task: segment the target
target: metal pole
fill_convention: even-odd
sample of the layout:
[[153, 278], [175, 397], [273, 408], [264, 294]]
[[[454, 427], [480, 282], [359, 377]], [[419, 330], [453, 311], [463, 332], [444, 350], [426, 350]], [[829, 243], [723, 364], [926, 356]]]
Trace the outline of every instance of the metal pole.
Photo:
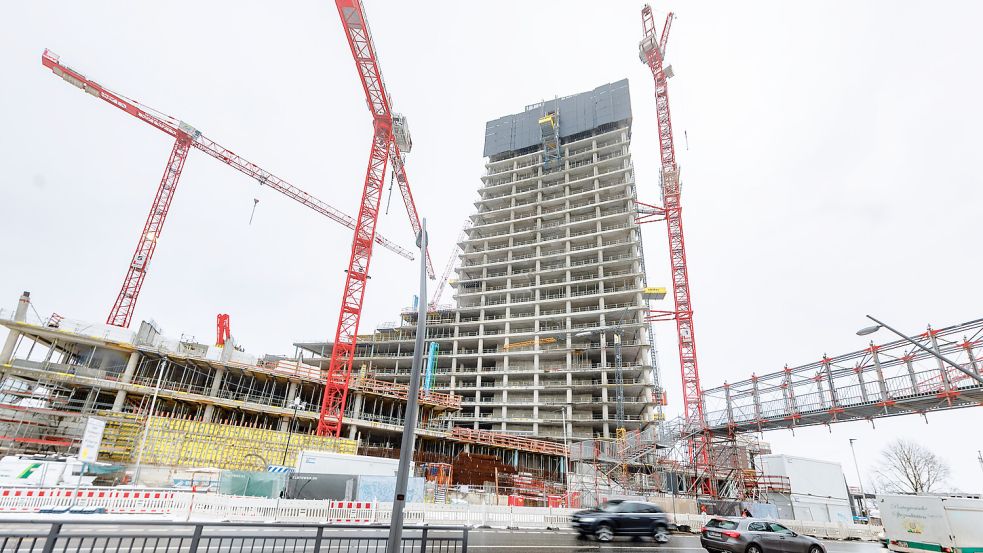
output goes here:
[[561, 407], [562, 434], [565, 451], [564, 468], [564, 481], [566, 492], [565, 503], [568, 509], [569, 508], [570, 496], [570, 479], [569, 475], [570, 467], [570, 453], [567, 433], [566, 412], [566, 405]]
[[624, 404], [624, 383], [623, 370], [622, 347], [622, 330], [619, 326], [613, 333], [613, 337], [615, 349], [615, 370], [616, 392], [616, 413], [617, 425], [616, 434], [619, 439], [623, 438], [626, 434]]
[[281, 466], [285, 466], [285, 464], [287, 457], [291, 438], [296, 419], [297, 412], [300, 405], [298, 401], [299, 397], [293, 402], [293, 413], [292, 418], [287, 430], [288, 434], [281, 464]]
[[415, 437], [415, 431], [418, 408], [421, 367], [423, 358], [426, 329], [427, 302], [426, 263], [427, 240], [426, 219], [421, 220], [421, 231], [417, 241], [421, 253], [420, 262], [418, 317], [416, 336], [411, 371], [398, 468], [396, 479], [396, 488], [386, 549], [386, 553], [398, 553], [401, 549], [404, 511], [407, 487]]
[[866, 500], [866, 496], [863, 485], [861, 473], [860, 473], [854, 446], [855, 439], [850, 437], [849, 441], [856, 470], [860, 487], [861, 495], [861, 515], [867, 517]]
[[[73, 496], [72, 507], [76, 506], [78, 502], [79, 492], [80, 487], [82, 478], [84, 475], [86, 467], [86, 463], [83, 461], [80, 471], [79, 477], [76, 483]], [[42, 480], [41, 486], [44, 486], [43, 478]]]
[[921, 349], [955, 368], [983, 385], [983, 377], [965, 368], [961, 365], [952, 361], [931, 349], [926, 347], [879, 320], [869, 315], [865, 315], [870, 319], [882, 327], [885, 328]]
[[154, 416], [156, 403], [161, 386], [165, 368], [169, 366], [169, 360], [165, 359], [160, 362], [157, 382], [150, 406], [149, 411], [144, 423], [144, 431], [134, 471], [134, 484], [138, 484], [142, 466], [142, 459], [149, 433], [149, 426], [150, 418]]

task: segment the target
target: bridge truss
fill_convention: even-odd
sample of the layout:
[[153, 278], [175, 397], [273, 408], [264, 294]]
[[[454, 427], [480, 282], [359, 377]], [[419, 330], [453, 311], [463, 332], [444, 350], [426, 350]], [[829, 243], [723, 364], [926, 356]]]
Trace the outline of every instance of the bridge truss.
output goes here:
[[[731, 436], [742, 433], [862, 420], [909, 414], [925, 414], [932, 411], [983, 405], [983, 384], [905, 340], [896, 340], [834, 357], [826, 357], [812, 363], [784, 370], [713, 388], [704, 388], [705, 431], [718, 436]], [[983, 347], [983, 318], [939, 329], [930, 328], [912, 339], [977, 375], [983, 371], [983, 363], [980, 358]]]

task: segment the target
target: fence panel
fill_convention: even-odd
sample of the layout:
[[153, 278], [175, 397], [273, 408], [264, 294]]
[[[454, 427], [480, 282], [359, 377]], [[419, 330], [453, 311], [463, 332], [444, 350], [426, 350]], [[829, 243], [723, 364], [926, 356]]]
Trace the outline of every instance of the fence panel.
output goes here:
[[[62, 521], [56, 522], [20, 521], [14, 522], [0, 522], [0, 551], [19, 553], [38, 553], [99, 551], [103, 553], [206, 553], [224, 551], [243, 553], [298, 553], [383, 551], [388, 537], [389, 527], [343, 525], [279, 524], [275, 527], [238, 523], [203, 523]], [[467, 553], [468, 531], [467, 527], [435, 526], [426, 527], [405, 525], [400, 551], [406, 553], [422, 553], [436, 551], [443, 553]]]

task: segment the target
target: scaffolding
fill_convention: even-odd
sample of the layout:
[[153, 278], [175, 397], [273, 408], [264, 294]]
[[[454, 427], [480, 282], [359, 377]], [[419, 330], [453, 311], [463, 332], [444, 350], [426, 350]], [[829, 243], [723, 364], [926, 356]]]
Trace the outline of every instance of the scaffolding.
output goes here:
[[[408, 386], [399, 383], [363, 377], [358, 377], [354, 382], [352, 388], [365, 394], [378, 396], [405, 402], [408, 398]], [[460, 410], [462, 397], [451, 394], [447, 394], [421, 389], [419, 393], [419, 404], [430, 407], [435, 411]]]
[[448, 463], [423, 463], [420, 467], [420, 471], [425, 480], [426, 497], [434, 503], [447, 503], [448, 499], [448, 492], [453, 483], [453, 466]]
[[555, 442], [489, 431], [468, 429], [460, 427], [454, 427], [449, 434], [452, 439], [465, 443], [473, 443], [507, 449], [565, 457], [568, 449], [563, 445]]

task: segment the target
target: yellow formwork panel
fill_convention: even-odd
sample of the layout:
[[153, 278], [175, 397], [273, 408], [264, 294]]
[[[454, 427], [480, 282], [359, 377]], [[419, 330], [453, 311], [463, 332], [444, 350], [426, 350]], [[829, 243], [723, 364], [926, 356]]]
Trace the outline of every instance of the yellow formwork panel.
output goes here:
[[[203, 466], [234, 470], [265, 470], [265, 464], [294, 466], [300, 450], [316, 450], [355, 454], [357, 442], [349, 439], [303, 434], [292, 434], [284, 463], [284, 453], [289, 433], [268, 429], [243, 427], [225, 424], [156, 417], [151, 417], [147, 424], [147, 437], [142, 463], [154, 465], [197, 467]], [[144, 426], [141, 419], [116, 419], [107, 421], [107, 429], [103, 447], [100, 451], [102, 457], [118, 461], [136, 461], [138, 447], [143, 437]]]

